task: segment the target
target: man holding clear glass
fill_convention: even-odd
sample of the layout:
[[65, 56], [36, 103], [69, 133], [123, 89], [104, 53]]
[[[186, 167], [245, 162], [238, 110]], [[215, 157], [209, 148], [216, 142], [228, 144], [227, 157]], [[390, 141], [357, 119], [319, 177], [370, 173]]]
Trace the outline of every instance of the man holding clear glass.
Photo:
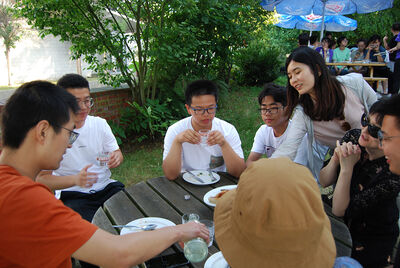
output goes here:
[[[63, 88], [73, 95], [74, 95], [79, 105], [80, 109], [74, 119], [76, 131], [80, 135], [73, 147], [67, 151], [63, 158], [58, 169], [54, 171], [44, 171], [39, 174], [37, 181], [47, 185], [51, 190], [57, 190], [56, 194], [65, 204], [79, 213], [82, 217], [90, 222], [98, 208], [109, 198], [116, 193], [124, 188], [123, 184], [117, 181], [111, 179], [111, 174], [110, 169], [117, 167], [122, 163], [123, 157], [116, 140], [110, 128], [105, 119], [89, 115], [91, 108], [94, 103], [90, 95], [88, 80], [77, 74], [68, 74], [59, 79], [57, 85]], [[103, 152], [109, 152], [109, 156], [108, 163], [101, 165], [98, 159]]]
[[[173, 180], [177, 178], [182, 171], [189, 170], [208, 170], [209, 168], [214, 171], [225, 171], [238, 178], [245, 168], [244, 158], [239, 135], [234, 126], [214, 116], [217, 109], [218, 91], [216, 86], [213, 82], [206, 80], [198, 80], [189, 84], [185, 92], [186, 109], [191, 116], [183, 119], [174, 124], [169, 127], [164, 140], [163, 167], [164, 174], [168, 179]], [[202, 135], [204, 135], [204, 142], [201, 142]]]

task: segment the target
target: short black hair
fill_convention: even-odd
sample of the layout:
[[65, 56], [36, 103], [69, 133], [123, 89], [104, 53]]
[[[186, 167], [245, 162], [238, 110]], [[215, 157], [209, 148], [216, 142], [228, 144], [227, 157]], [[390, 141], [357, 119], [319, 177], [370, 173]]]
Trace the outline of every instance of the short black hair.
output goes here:
[[329, 38], [330, 39], [328, 36], [332, 36], [332, 32], [326, 31], [325, 33], [325, 37]]
[[357, 45], [359, 42], [364, 42], [365, 45], [367, 45], [367, 40], [363, 38], [359, 38], [357, 41]]
[[280, 103], [284, 106], [288, 105], [287, 104], [287, 91], [285, 87], [277, 85], [273, 83], [268, 83], [263, 86], [263, 90], [259, 93], [258, 100], [260, 107], [261, 105], [263, 100], [266, 96], [270, 96], [274, 98], [274, 101]]
[[394, 23], [392, 26], [392, 30], [395, 31], [400, 31], [400, 23], [398, 22]]
[[377, 39], [380, 43], [381, 41], [381, 37], [379, 35], [375, 34], [371, 36], [368, 42], [369, 45], [370, 43], [376, 41]]
[[58, 80], [57, 85], [62, 88], [67, 89], [65, 90], [72, 88], [88, 88], [90, 91], [89, 86], [89, 82], [82, 76], [78, 74], [71, 73], [63, 76]]
[[376, 120], [377, 122], [381, 127], [384, 115], [381, 111], [385, 108], [384, 107], [385, 103], [383, 99], [381, 99], [372, 104], [372, 105], [369, 110], [369, 114], [375, 114], [376, 116]]
[[306, 33], [301, 33], [298, 37], [298, 41], [299, 45], [304, 46], [308, 45], [309, 37], [310, 36]]
[[70, 111], [77, 114], [79, 107], [74, 96], [63, 89], [47, 81], [33, 81], [21, 85], [8, 100], [2, 112], [2, 139], [3, 145], [11, 148], [18, 149], [23, 142], [29, 130], [42, 120], [47, 120], [57, 134], [62, 129], [59, 127], [65, 124], [70, 120]]
[[346, 39], [348, 39], [344, 36], [340, 36], [342, 37], [339, 37], [337, 41], [337, 45], [340, 46], [341, 42]]
[[192, 102], [192, 97], [196, 96], [207, 95], [212, 95], [215, 97], [215, 101], [218, 102], [218, 89], [215, 83], [209, 80], [198, 80], [194, 81], [188, 85], [185, 91], [185, 100], [186, 104], [190, 106]]
[[323, 39], [322, 37], [321, 43], [324, 42], [328, 42], [326, 43], [330, 44], [331, 39], [327, 38], [329, 37], [324, 37]]
[[317, 40], [318, 37], [316, 35], [312, 35], [309, 39], [310, 40], [310, 44], [314, 44]]
[[[388, 115], [396, 117], [397, 125], [397, 127], [400, 131], [400, 95], [397, 94], [388, 99], [383, 100], [374, 110], [381, 115], [382, 122], [383, 120], [383, 116]], [[372, 112], [373, 111], [369, 112], [372, 113]], [[372, 111], [372, 106], [371, 109]]]

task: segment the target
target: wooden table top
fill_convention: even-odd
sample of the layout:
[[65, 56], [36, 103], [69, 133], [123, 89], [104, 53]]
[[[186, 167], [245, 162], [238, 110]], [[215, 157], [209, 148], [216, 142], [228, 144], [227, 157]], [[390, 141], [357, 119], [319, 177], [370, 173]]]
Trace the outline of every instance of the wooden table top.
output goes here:
[[[195, 213], [199, 215], [201, 219], [213, 219], [213, 208], [206, 205], [203, 201], [203, 197], [208, 191], [221, 186], [237, 184], [238, 180], [226, 173], [218, 173], [220, 176], [220, 181], [211, 185], [200, 186], [191, 184], [183, 180], [181, 177], [173, 181], [170, 181], [164, 177], [155, 178], [129, 186], [124, 190], [116, 194], [104, 203], [104, 208], [99, 208], [93, 219], [93, 223], [105, 230], [114, 234], [118, 234], [119, 230], [112, 227], [113, 224], [125, 224], [136, 219], [144, 217], [158, 217], [165, 218], [177, 224], [181, 224], [181, 215], [188, 213]], [[330, 214], [330, 210], [328, 206], [326, 210], [330, 219], [337, 249], [337, 256], [350, 256], [351, 252], [351, 237], [346, 225], [341, 221]], [[176, 244], [164, 251], [161, 255], [174, 253], [183, 250]], [[209, 256], [219, 251], [216, 241], [214, 239], [214, 244], [209, 249]], [[189, 267], [204, 267], [204, 262], [193, 264]], [[192, 197], [188, 200], [185, 200], [184, 196], [188, 194]]]
[[349, 66], [366, 66], [371, 67], [386, 66], [386, 63], [384, 62], [368, 62], [370, 63], [363, 62], [359, 61], [361, 62], [340, 62], [326, 63], [326, 65], [335, 66], [344, 66], [342, 65]]

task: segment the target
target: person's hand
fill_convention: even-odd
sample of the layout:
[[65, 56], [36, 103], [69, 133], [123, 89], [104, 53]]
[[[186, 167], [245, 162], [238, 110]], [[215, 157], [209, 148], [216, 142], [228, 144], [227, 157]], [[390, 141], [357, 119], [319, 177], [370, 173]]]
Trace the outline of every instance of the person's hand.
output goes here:
[[348, 170], [353, 168], [355, 164], [359, 161], [361, 153], [361, 149], [358, 145], [354, 145], [350, 142], [344, 142], [340, 145], [339, 141], [337, 141], [337, 146], [335, 149], [335, 151], [339, 159], [340, 165], [342, 170]]
[[86, 166], [77, 174], [76, 173], [75, 179], [74, 181], [75, 185], [86, 188], [90, 188], [94, 183], [96, 183], [98, 178], [97, 173], [92, 172], [88, 172], [88, 168], [89, 168], [93, 165], [91, 164]]
[[387, 51], [390, 53], [392, 53], [398, 50], [397, 47], [394, 47], [390, 49]]
[[386, 42], [388, 38], [389, 37], [385, 36], [383, 37], [383, 41], [385, 41]]
[[110, 157], [108, 163], [107, 162], [108, 168], [115, 168], [119, 166], [122, 162], [123, 161], [123, 157], [121, 152], [120, 150], [116, 150], [116, 151], [110, 153]]
[[211, 146], [218, 144], [221, 148], [226, 142], [226, 141], [223, 134], [219, 131], [215, 131], [217, 130], [210, 132], [207, 140], [207, 144]]
[[177, 141], [181, 144], [182, 144], [185, 142], [191, 143], [192, 144], [196, 144], [200, 143], [201, 139], [201, 135], [197, 132], [191, 129], [186, 129], [188, 130], [183, 131], [176, 136]]
[[208, 229], [204, 224], [194, 221], [190, 221], [190, 222], [183, 224], [178, 225], [173, 228], [178, 228], [180, 235], [180, 244], [183, 249], [183, 243], [195, 238], [199, 237], [205, 240], [208, 245], [209, 241], [209, 233]]

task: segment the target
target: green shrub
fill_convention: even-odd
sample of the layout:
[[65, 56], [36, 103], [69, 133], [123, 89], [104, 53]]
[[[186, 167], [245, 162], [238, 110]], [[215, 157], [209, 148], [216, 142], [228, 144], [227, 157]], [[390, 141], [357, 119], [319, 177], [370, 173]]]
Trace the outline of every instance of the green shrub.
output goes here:
[[279, 51], [276, 49], [268, 47], [263, 41], [252, 41], [248, 47], [240, 50], [235, 57], [235, 66], [233, 73], [234, 78], [239, 85], [254, 86], [260, 86], [268, 82], [275, 80], [279, 75], [280, 65], [281, 63], [279, 59]]

